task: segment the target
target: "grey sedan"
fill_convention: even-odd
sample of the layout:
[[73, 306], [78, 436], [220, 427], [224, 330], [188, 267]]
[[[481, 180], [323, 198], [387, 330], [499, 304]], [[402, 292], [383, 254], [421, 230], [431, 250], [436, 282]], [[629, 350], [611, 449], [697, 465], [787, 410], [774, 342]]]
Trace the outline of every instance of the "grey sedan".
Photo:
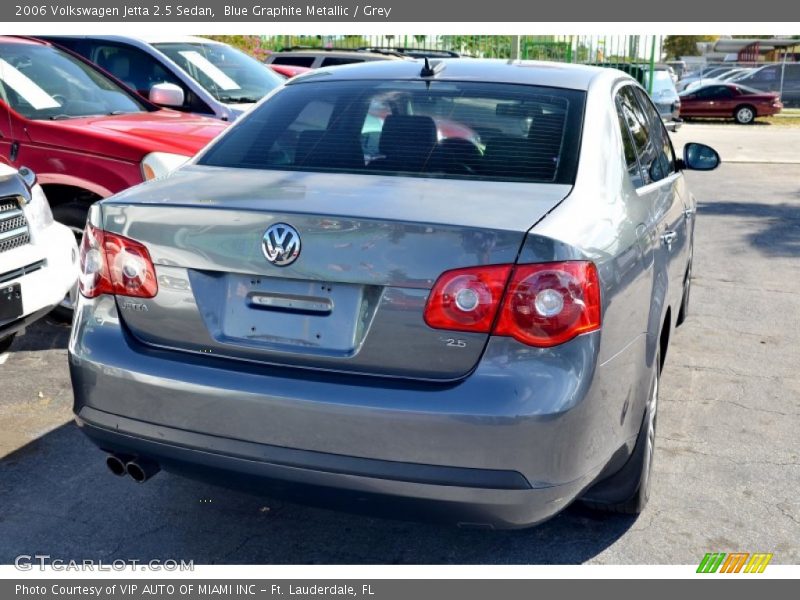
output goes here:
[[644, 509], [650, 489], [660, 376], [675, 329], [687, 318], [696, 203], [684, 180], [684, 169], [713, 170], [720, 158], [710, 147], [689, 143], [678, 159], [657, 111], [641, 86], [620, 71], [563, 64], [451, 60], [438, 62], [390, 61], [321, 70], [296, 78], [249, 112], [189, 164], [163, 180], [131, 189], [94, 205], [83, 239], [81, 290], [69, 351], [77, 424], [104, 451], [111, 472], [143, 483], [162, 469], [302, 500], [365, 511], [390, 506], [395, 514], [442, 518], [462, 526], [511, 528], [538, 524], [579, 498], [598, 509], [635, 514]]

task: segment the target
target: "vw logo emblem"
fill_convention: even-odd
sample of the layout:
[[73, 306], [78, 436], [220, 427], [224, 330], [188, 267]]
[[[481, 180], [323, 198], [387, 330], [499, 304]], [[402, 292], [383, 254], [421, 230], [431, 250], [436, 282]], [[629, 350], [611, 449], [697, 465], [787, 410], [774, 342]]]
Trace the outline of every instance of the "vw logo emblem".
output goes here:
[[271, 263], [277, 266], [287, 266], [294, 262], [300, 254], [301, 248], [301, 242], [300, 237], [297, 231], [289, 225], [284, 223], [276, 223], [269, 227], [263, 235], [262, 244], [262, 250], [267, 260]]

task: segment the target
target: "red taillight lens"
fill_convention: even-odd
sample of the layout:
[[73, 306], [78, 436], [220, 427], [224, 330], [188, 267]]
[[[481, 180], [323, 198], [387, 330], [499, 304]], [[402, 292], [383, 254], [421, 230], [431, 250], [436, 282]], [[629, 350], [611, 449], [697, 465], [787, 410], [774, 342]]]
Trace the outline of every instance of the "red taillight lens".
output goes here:
[[495, 330], [495, 334], [513, 337], [519, 341], [532, 346], [549, 347], [563, 343], [581, 334], [599, 329], [601, 324], [600, 286], [596, 268], [593, 263], [584, 261], [569, 261], [565, 262], [519, 265], [514, 269]]
[[482, 332], [489, 332], [495, 319], [512, 266], [508, 265], [498, 265], [454, 270], [443, 273], [436, 282], [429, 295], [424, 314], [425, 321], [431, 328], [461, 331]]
[[81, 293], [88, 298], [93, 298], [103, 294], [112, 294], [146, 298], [152, 298], [157, 294], [158, 288], [154, 266], [145, 246], [131, 239], [99, 229], [87, 224], [83, 237], [80, 254], [81, 273], [79, 283]]

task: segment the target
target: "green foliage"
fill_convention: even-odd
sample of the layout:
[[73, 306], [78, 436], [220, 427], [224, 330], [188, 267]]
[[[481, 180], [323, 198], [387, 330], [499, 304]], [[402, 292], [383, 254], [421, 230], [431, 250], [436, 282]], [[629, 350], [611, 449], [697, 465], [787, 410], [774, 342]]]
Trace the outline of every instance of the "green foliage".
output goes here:
[[264, 44], [261, 36], [249, 35], [209, 35], [205, 37], [228, 44], [241, 50], [262, 62], [269, 52], [270, 48]]
[[697, 47], [698, 42], [710, 42], [718, 40], [719, 36], [706, 35], [702, 36], [694, 35], [670, 35], [665, 38], [663, 45], [663, 51], [666, 55], [666, 59], [678, 59], [682, 56], [696, 56], [700, 54]]

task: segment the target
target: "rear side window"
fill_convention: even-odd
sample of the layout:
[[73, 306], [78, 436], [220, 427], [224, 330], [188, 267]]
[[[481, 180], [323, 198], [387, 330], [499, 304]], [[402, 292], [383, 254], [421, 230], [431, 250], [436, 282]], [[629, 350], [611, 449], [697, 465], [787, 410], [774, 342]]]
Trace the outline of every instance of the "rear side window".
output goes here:
[[276, 56], [271, 62], [273, 64], [294, 66], [311, 67], [314, 61], [314, 57], [294, 56]]
[[338, 57], [325, 57], [320, 65], [323, 67], [334, 66], [338, 66], [357, 63], [363, 62], [363, 60], [358, 58]]
[[675, 156], [669, 136], [662, 119], [649, 97], [642, 89], [636, 89], [635, 93], [645, 115], [649, 121], [652, 141], [655, 148], [655, 155], [654, 160], [649, 167], [649, 173], [651, 180], [658, 181], [668, 176], [675, 171]]
[[636, 152], [640, 168], [640, 174], [635, 171], [629, 166], [629, 170], [635, 186], [638, 187], [664, 179], [673, 171], [674, 163], [670, 142], [658, 113], [646, 97], [644, 92], [629, 85], [622, 88], [617, 95], [618, 109], [629, 130]]
[[230, 132], [213, 145], [198, 162], [205, 165], [246, 168], [475, 179], [483, 180], [573, 183], [577, 166], [585, 93], [581, 91], [522, 85], [442, 81], [310, 81], [289, 85], [237, 123]]
[[631, 178], [634, 187], [639, 187], [643, 185], [643, 181], [637, 157], [637, 151], [630, 133], [626, 116], [621, 100], [617, 99], [616, 105], [617, 109], [619, 125], [623, 146], [627, 170]]

